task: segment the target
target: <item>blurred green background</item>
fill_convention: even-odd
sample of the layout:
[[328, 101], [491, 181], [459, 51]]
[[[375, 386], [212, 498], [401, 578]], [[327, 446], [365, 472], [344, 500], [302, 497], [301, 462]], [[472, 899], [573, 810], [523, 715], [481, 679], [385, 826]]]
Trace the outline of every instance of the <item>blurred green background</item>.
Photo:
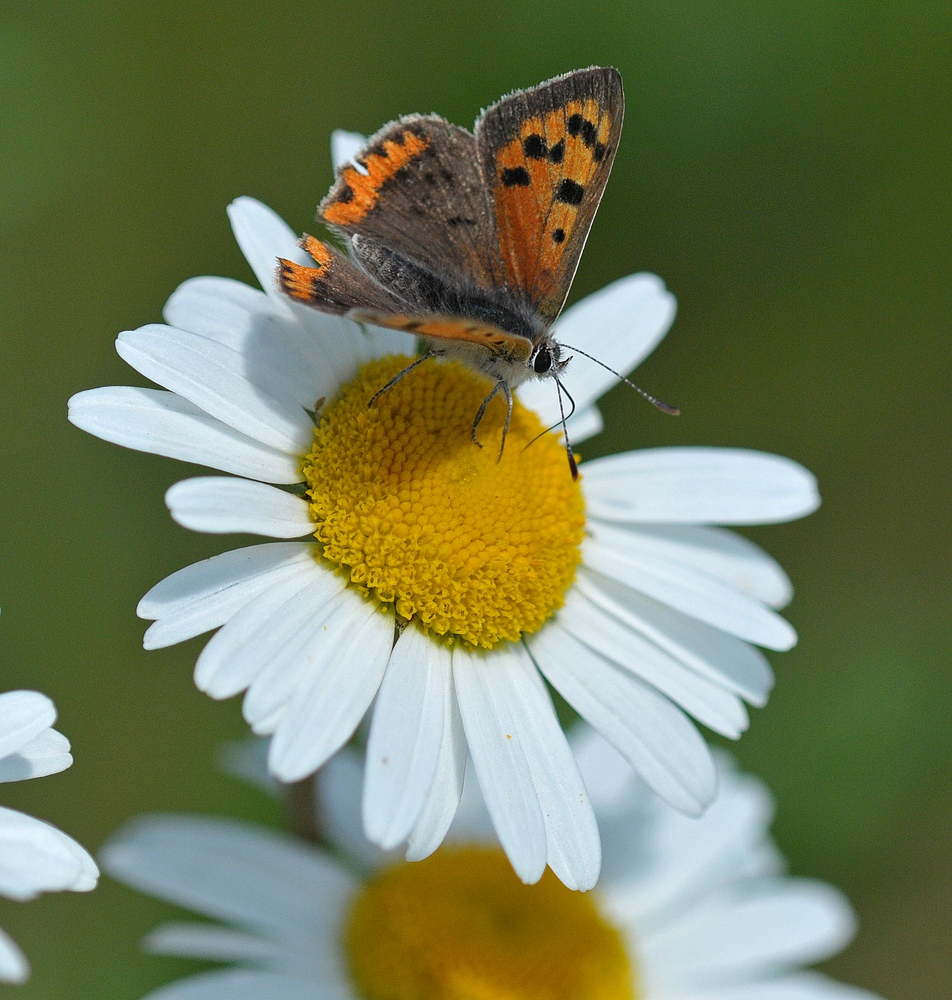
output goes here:
[[[201, 641], [146, 655], [134, 609], [141, 593], [169, 572], [234, 543], [187, 533], [170, 522], [161, 500], [165, 487], [194, 470], [101, 443], [66, 424], [66, 399], [81, 388], [143, 381], [120, 362], [111, 346], [118, 331], [159, 320], [163, 302], [181, 280], [203, 272], [253, 280], [228, 230], [223, 208], [240, 193], [261, 197], [301, 232], [331, 180], [327, 137], [334, 126], [370, 132], [399, 113], [434, 110], [463, 125], [504, 92], [591, 63], [616, 65], [625, 77], [628, 113], [621, 150], [573, 292], [573, 300], [635, 269], [656, 271], [680, 299], [673, 332], [639, 371], [638, 382], [684, 408], [680, 420], [667, 420], [622, 387], [603, 405], [610, 430], [584, 447], [586, 456], [645, 444], [744, 445], [790, 455], [817, 472], [825, 505], [807, 521], [751, 531], [790, 571], [798, 592], [789, 614], [802, 638], [793, 653], [774, 657], [778, 688], [736, 749], [742, 763], [770, 781], [779, 802], [775, 833], [795, 872], [828, 878], [848, 891], [861, 917], [861, 936], [828, 970], [894, 999], [952, 996], [952, 813], [949, 643], [950, 341], [952, 246], [952, 7], [947, 3], [776, 2], [541, 2], [312, 4], [52, 3], [3, 6], [0, 17], [0, 251], [3, 567], [0, 576], [0, 690], [30, 685], [54, 696], [77, 763], [63, 775], [4, 788], [3, 801], [52, 820], [93, 849], [128, 816], [147, 810], [218, 810], [278, 822], [277, 810], [212, 767], [217, 744], [245, 733], [237, 702], [215, 704], [194, 689], [190, 672]], [[27, 998], [132, 998], [196, 965], [140, 955], [137, 939], [172, 910], [105, 880], [93, 896], [57, 895], [23, 906], [0, 900], [0, 920], [34, 960], [34, 979], [17, 994]]]

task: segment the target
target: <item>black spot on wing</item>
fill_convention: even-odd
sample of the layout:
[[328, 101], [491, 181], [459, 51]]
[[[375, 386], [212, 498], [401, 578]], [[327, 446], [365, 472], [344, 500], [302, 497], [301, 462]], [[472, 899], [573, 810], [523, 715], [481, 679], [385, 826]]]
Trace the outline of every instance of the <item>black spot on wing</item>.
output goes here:
[[563, 161], [565, 152], [565, 141], [564, 138], [549, 149], [548, 156], [551, 162], [558, 164]]
[[517, 167], [515, 168], [507, 168], [502, 171], [501, 178], [503, 185], [507, 187], [520, 186], [530, 186], [530, 177], [527, 171], [524, 167]]
[[523, 142], [523, 150], [526, 157], [533, 159], [544, 159], [547, 153], [547, 148], [545, 140], [541, 135], [535, 134], [530, 134]]
[[565, 230], [561, 228], [558, 228], [553, 231], [552, 236], [552, 241], [557, 244], [561, 244], [565, 240], [566, 236]]
[[577, 136], [581, 131], [585, 120], [581, 114], [576, 113], [570, 116], [567, 121], [566, 125], [569, 135], [573, 136]]
[[348, 203], [352, 201], [355, 195], [353, 188], [346, 184], [343, 184], [337, 193], [335, 201], [344, 203]]
[[597, 141], [593, 150], [593, 158], [595, 162], [600, 162], [604, 157], [607, 151], [607, 148], [605, 144]]
[[556, 190], [555, 195], [557, 201], [572, 205], [578, 205], [582, 203], [585, 188], [580, 184], [570, 179], [563, 179]]

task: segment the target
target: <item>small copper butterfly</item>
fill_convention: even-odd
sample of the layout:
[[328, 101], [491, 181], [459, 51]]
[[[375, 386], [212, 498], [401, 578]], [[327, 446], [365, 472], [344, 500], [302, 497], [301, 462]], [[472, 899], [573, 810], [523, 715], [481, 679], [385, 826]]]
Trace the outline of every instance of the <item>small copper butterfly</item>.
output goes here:
[[472, 438], [490, 400], [502, 391], [512, 411], [512, 389], [528, 379], [557, 378], [569, 361], [550, 329], [562, 309], [609, 176], [622, 129], [625, 102], [619, 71], [595, 67], [575, 71], [503, 98], [479, 115], [472, 133], [435, 115], [409, 115], [382, 127], [350, 164], [338, 169], [334, 185], [319, 206], [318, 218], [347, 239], [351, 258], [315, 237], [304, 236], [300, 244], [314, 259], [314, 268], [280, 259], [277, 274], [280, 288], [295, 300], [353, 320], [402, 330], [423, 338], [428, 350], [380, 392], [431, 356], [440, 355], [463, 361], [495, 382], [475, 418]]

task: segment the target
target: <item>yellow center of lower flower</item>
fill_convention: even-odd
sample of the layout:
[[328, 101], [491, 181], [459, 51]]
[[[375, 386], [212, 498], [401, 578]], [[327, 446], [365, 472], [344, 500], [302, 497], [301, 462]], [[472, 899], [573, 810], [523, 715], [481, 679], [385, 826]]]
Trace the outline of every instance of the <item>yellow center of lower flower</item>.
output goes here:
[[548, 869], [537, 885], [523, 886], [500, 850], [478, 847], [442, 850], [424, 861], [387, 868], [364, 886], [353, 902], [345, 932], [346, 953], [359, 995], [366, 1000], [634, 1000], [633, 973], [620, 933], [599, 914], [593, 895], [568, 890]]
[[372, 396], [411, 361], [406, 357], [390, 357], [366, 364], [320, 416], [312, 447], [303, 467], [322, 556], [346, 570], [351, 582], [433, 633], [487, 648], [536, 630], [560, 607], [579, 562], [585, 512], [580, 487], [571, 477], [564, 450], [554, 435], [545, 434], [526, 448], [543, 429], [537, 416], [516, 402], [501, 461], [498, 453], [507, 406], [500, 396], [491, 402], [477, 432], [482, 448], [471, 441], [474, 417], [493, 384], [460, 364], [426, 361], [367, 406]]

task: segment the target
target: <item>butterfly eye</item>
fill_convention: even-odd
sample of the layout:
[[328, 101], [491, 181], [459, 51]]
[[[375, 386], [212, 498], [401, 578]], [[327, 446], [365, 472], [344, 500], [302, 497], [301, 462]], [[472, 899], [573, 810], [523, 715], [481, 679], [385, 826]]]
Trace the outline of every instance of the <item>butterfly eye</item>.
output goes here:
[[532, 362], [534, 371], [538, 374], [542, 374], [546, 372], [550, 369], [552, 362], [552, 357], [548, 346], [544, 346], [539, 349], [534, 357]]

